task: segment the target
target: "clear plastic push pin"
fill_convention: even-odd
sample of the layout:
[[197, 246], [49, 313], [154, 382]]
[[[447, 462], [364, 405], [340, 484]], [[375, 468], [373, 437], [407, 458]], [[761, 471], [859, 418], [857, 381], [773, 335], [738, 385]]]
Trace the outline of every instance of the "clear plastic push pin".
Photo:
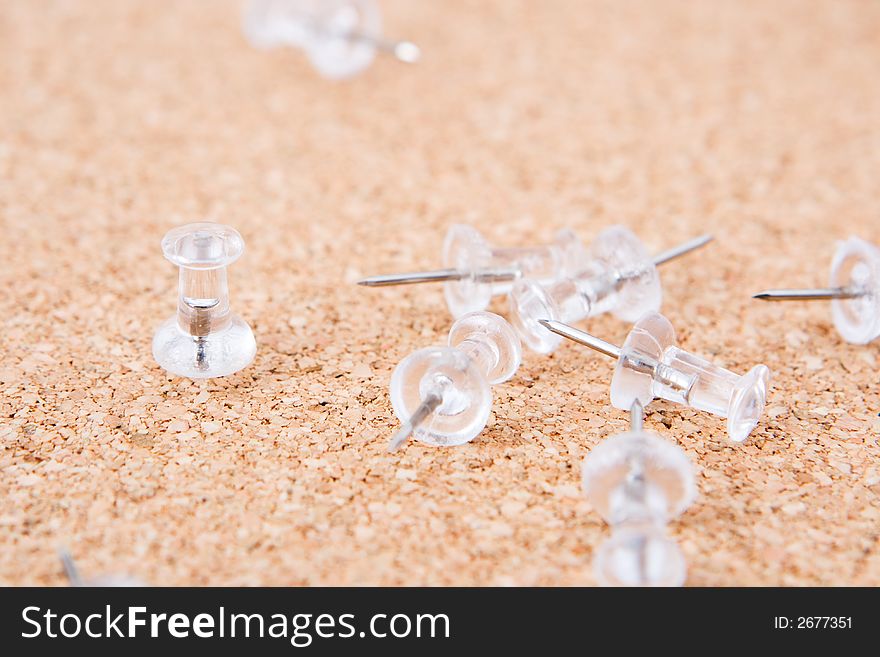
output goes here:
[[494, 296], [508, 294], [514, 280], [526, 276], [542, 282], [549, 283], [579, 269], [586, 259], [587, 251], [575, 234], [569, 230], [560, 231], [552, 244], [518, 248], [494, 247], [474, 228], [464, 225], [453, 225], [447, 233], [443, 248], [443, 269], [439, 270], [376, 276], [361, 280], [359, 284], [372, 287], [444, 281], [446, 302], [453, 317], [460, 317], [467, 313], [485, 310]]
[[757, 365], [744, 375], [738, 375], [687, 352], [675, 346], [675, 334], [671, 323], [659, 313], [652, 312], [645, 315], [633, 326], [622, 347], [618, 347], [577, 329], [557, 321], [541, 319], [541, 323], [555, 333], [617, 359], [617, 363], [611, 384], [611, 401], [613, 406], [622, 409], [629, 409], [635, 401], [645, 406], [657, 397], [727, 418], [728, 437], [735, 442], [743, 442], [755, 427], [763, 412], [770, 372], [766, 365]]
[[303, 49], [318, 72], [328, 79], [341, 79], [357, 75], [371, 64], [377, 51], [389, 53], [403, 63], [416, 63], [421, 55], [419, 48], [413, 42], [389, 40], [381, 36], [381, 16], [374, 0], [251, 0], [246, 6], [243, 24], [245, 36], [253, 46], [260, 48], [287, 46]]
[[524, 344], [536, 352], [546, 354], [555, 350], [561, 342], [561, 338], [543, 327], [538, 320], [551, 319], [569, 324], [610, 311], [627, 322], [633, 322], [647, 312], [659, 310], [663, 298], [657, 266], [686, 254], [708, 243], [713, 237], [705, 235], [679, 245], [652, 258], [639, 238], [629, 230], [621, 226], [614, 226], [603, 231], [592, 244], [589, 256], [583, 261], [581, 270], [575, 274], [547, 284], [528, 278], [516, 281], [509, 295], [510, 319]]
[[230, 227], [214, 223], [193, 223], [169, 231], [162, 240], [162, 249], [166, 258], [179, 267], [179, 293], [177, 314], [159, 327], [153, 339], [153, 356], [162, 367], [176, 375], [193, 378], [205, 378], [225, 376], [241, 370], [253, 361], [256, 351], [256, 344], [250, 326], [230, 311], [226, 267], [240, 258], [245, 245], [240, 234]]
[[771, 301], [798, 300], [831, 300], [834, 325], [845, 341], [855, 344], [866, 344], [880, 337], [880, 248], [854, 236], [839, 244], [832, 263], [829, 289], [791, 289], [769, 290], [756, 294], [755, 298]]
[[641, 429], [643, 408], [637, 399], [632, 403], [631, 431], [609, 438], [592, 450], [584, 460], [582, 470], [584, 491], [591, 504], [612, 528], [612, 536], [601, 545], [594, 559], [594, 570], [599, 584], [606, 586], [682, 586], [686, 577], [686, 566], [684, 557], [676, 543], [666, 536], [665, 528], [668, 522], [683, 513], [693, 502], [696, 496], [695, 476], [691, 462], [681, 448]]
[[456, 321], [449, 332], [448, 346], [424, 348], [411, 354], [399, 363], [392, 375], [390, 390], [393, 410], [403, 424], [389, 442], [389, 451], [395, 451], [411, 436], [424, 443], [436, 446], [453, 446], [469, 442], [481, 432], [489, 418], [492, 401], [491, 386], [508, 380], [516, 371], [521, 361], [521, 346], [513, 328], [500, 316], [485, 311], [464, 315]]
[[72, 587], [143, 587], [144, 583], [134, 577], [115, 575], [103, 576], [95, 578], [83, 579], [80, 575], [79, 571], [71, 554], [67, 550], [61, 549], [59, 553], [63, 568], [69, 582]]

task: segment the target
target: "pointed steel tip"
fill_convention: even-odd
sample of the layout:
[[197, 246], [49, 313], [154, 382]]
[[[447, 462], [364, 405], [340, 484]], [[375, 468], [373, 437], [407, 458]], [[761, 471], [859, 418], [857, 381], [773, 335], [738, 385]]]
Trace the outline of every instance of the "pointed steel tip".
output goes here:
[[420, 61], [422, 56], [421, 50], [415, 43], [408, 41], [401, 41], [394, 46], [394, 56], [401, 62], [409, 64], [414, 64]]
[[64, 572], [72, 586], [79, 586], [80, 582], [79, 572], [72, 555], [64, 546], [57, 549], [57, 553], [62, 565]]
[[389, 441], [387, 448], [388, 453], [393, 453], [399, 450], [400, 448], [411, 435], [414, 429], [414, 428], [409, 422], [400, 428], [392, 437]]
[[765, 300], [769, 300], [771, 298], [771, 294], [770, 293], [765, 291], [766, 292], [762, 292], [752, 295], [752, 298], [757, 299]]

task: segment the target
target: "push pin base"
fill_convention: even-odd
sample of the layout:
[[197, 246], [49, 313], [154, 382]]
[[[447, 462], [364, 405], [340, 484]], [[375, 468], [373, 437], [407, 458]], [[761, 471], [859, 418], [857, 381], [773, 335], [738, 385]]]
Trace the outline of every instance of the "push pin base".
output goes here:
[[256, 351], [256, 342], [252, 331], [246, 322], [233, 315], [225, 328], [202, 337], [196, 337], [181, 329], [177, 315], [162, 324], [155, 334], [152, 347], [154, 357], [159, 365], [175, 375], [191, 378], [210, 378], [230, 375], [246, 367], [253, 361]]

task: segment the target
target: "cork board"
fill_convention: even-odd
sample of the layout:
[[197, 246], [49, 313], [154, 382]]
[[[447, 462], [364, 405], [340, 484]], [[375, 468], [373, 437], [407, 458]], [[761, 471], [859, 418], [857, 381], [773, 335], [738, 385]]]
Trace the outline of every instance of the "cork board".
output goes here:
[[[775, 372], [766, 416], [747, 445], [729, 445], [720, 419], [660, 403], [650, 406], [645, 426], [682, 446], [698, 467], [699, 501], [669, 529], [687, 556], [690, 585], [880, 584], [879, 344], [852, 347], [836, 336], [827, 303], [761, 304], [749, 296], [766, 287], [825, 285], [834, 242], [852, 234], [880, 242], [880, 4], [867, 2], [485, 2], [382, 2], [387, 33], [417, 40], [426, 55], [418, 67], [380, 59], [363, 76], [340, 84], [321, 80], [298, 51], [255, 52], [241, 38], [238, 3], [7, 0], [0, 5], [0, 309], [0, 583], [64, 585], [55, 549], [67, 545], [86, 576], [124, 572], [156, 585], [592, 585], [591, 555], [609, 532], [580, 494], [579, 464], [591, 447], [627, 426], [627, 417], [608, 403], [611, 362], [569, 343], [550, 357], [527, 356], [517, 377], [496, 389], [494, 412], [484, 433], [456, 450], [413, 445], [396, 455], [384, 451], [396, 423], [388, 398], [389, 375], [397, 361], [416, 348], [443, 343], [451, 322], [437, 286], [368, 290], [352, 283], [367, 274], [437, 267], [443, 234], [451, 223], [471, 223], [500, 245], [540, 243], [567, 226], [588, 240], [609, 223], [624, 223], [657, 250], [711, 228], [716, 244], [663, 270], [665, 309], [684, 347], [739, 372], [763, 361]], [[246, 254], [230, 269], [231, 305], [254, 328], [259, 350], [253, 366], [231, 377], [201, 382], [170, 377], [155, 364], [149, 351], [153, 329], [175, 311], [176, 271], [160, 256], [159, 239], [173, 225], [207, 219], [235, 225], [246, 239]], [[608, 315], [589, 322], [592, 333], [618, 342], [628, 326]]]

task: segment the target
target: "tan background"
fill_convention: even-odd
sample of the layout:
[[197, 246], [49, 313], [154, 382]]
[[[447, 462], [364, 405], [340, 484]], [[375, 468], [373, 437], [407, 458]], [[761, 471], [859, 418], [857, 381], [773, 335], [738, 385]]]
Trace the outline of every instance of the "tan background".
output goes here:
[[[682, 446], [698, 466], [700, 499], [671, 529], [690, 562], [688, 584], [880, 584], [879, 345], [847, 346], [832, 329], [828, 304], [761, 304], [749, 296], [763, 287], [825, 284], [835, 240], [854, 234], [880, 242], [880, 3], [871, 1], [589, 2], [385, 1], [386, 32], [419, 41], [426, 58], [413, 68], [383, 58], [361, 77], [341, 84], [320, 80], [300, 51], [256, 52], [241, 38], [238, 2], [1, 0], [0, 5], [0, 317], [0, 583], [64, 585], [54, 549], [68, 545], [86, 576], [122, 571], [158, 585], [245, 584], [592, 584], [591, 555], [609, 532], [579, 493], [579, 464], [589, 449], [626, 426], [626, 416], [607, 403], [612, 362], [569, 344], [550, 358], [527, 355], [518, 377], [496, 389], [494, 416], [483, 434], [467, 446], [445, 450], [416, 445], [390, 456], [384, 446], [396, 423], [387, 396], [391, 369], [417, 347], [443, 342], [450, 323], [439, 287], [373, 290], [352, 285], [363, 274], [436, 267], [446, 227], [455, 222], [473, 223], [499, 244], [548, 242], [557, 228], [572, 227], [587, 241], [608, 223], [626, 223], [657, 250], [711, 228], [716, 244], [663, 270], [665, 307], [685, 347], [739, 371], [764, 361], [776, 374], [767, 414], [746, 446], [727, 444], [722, 419], [657, 403], [646, 425]], [[260, 347], [253, 366], [227, 379], [199, 382], [167, 376], [150, 357], [151, 333], [175, 308], [176, 272], [161, 256], [158, 240], [169, 227], [207, 217], [240, 229], [248, 250], [230, 272], [233, 308], [253, 326]], [[628, 328], [610, 316], [591, 321], [591, 331], [616, 342]]]

